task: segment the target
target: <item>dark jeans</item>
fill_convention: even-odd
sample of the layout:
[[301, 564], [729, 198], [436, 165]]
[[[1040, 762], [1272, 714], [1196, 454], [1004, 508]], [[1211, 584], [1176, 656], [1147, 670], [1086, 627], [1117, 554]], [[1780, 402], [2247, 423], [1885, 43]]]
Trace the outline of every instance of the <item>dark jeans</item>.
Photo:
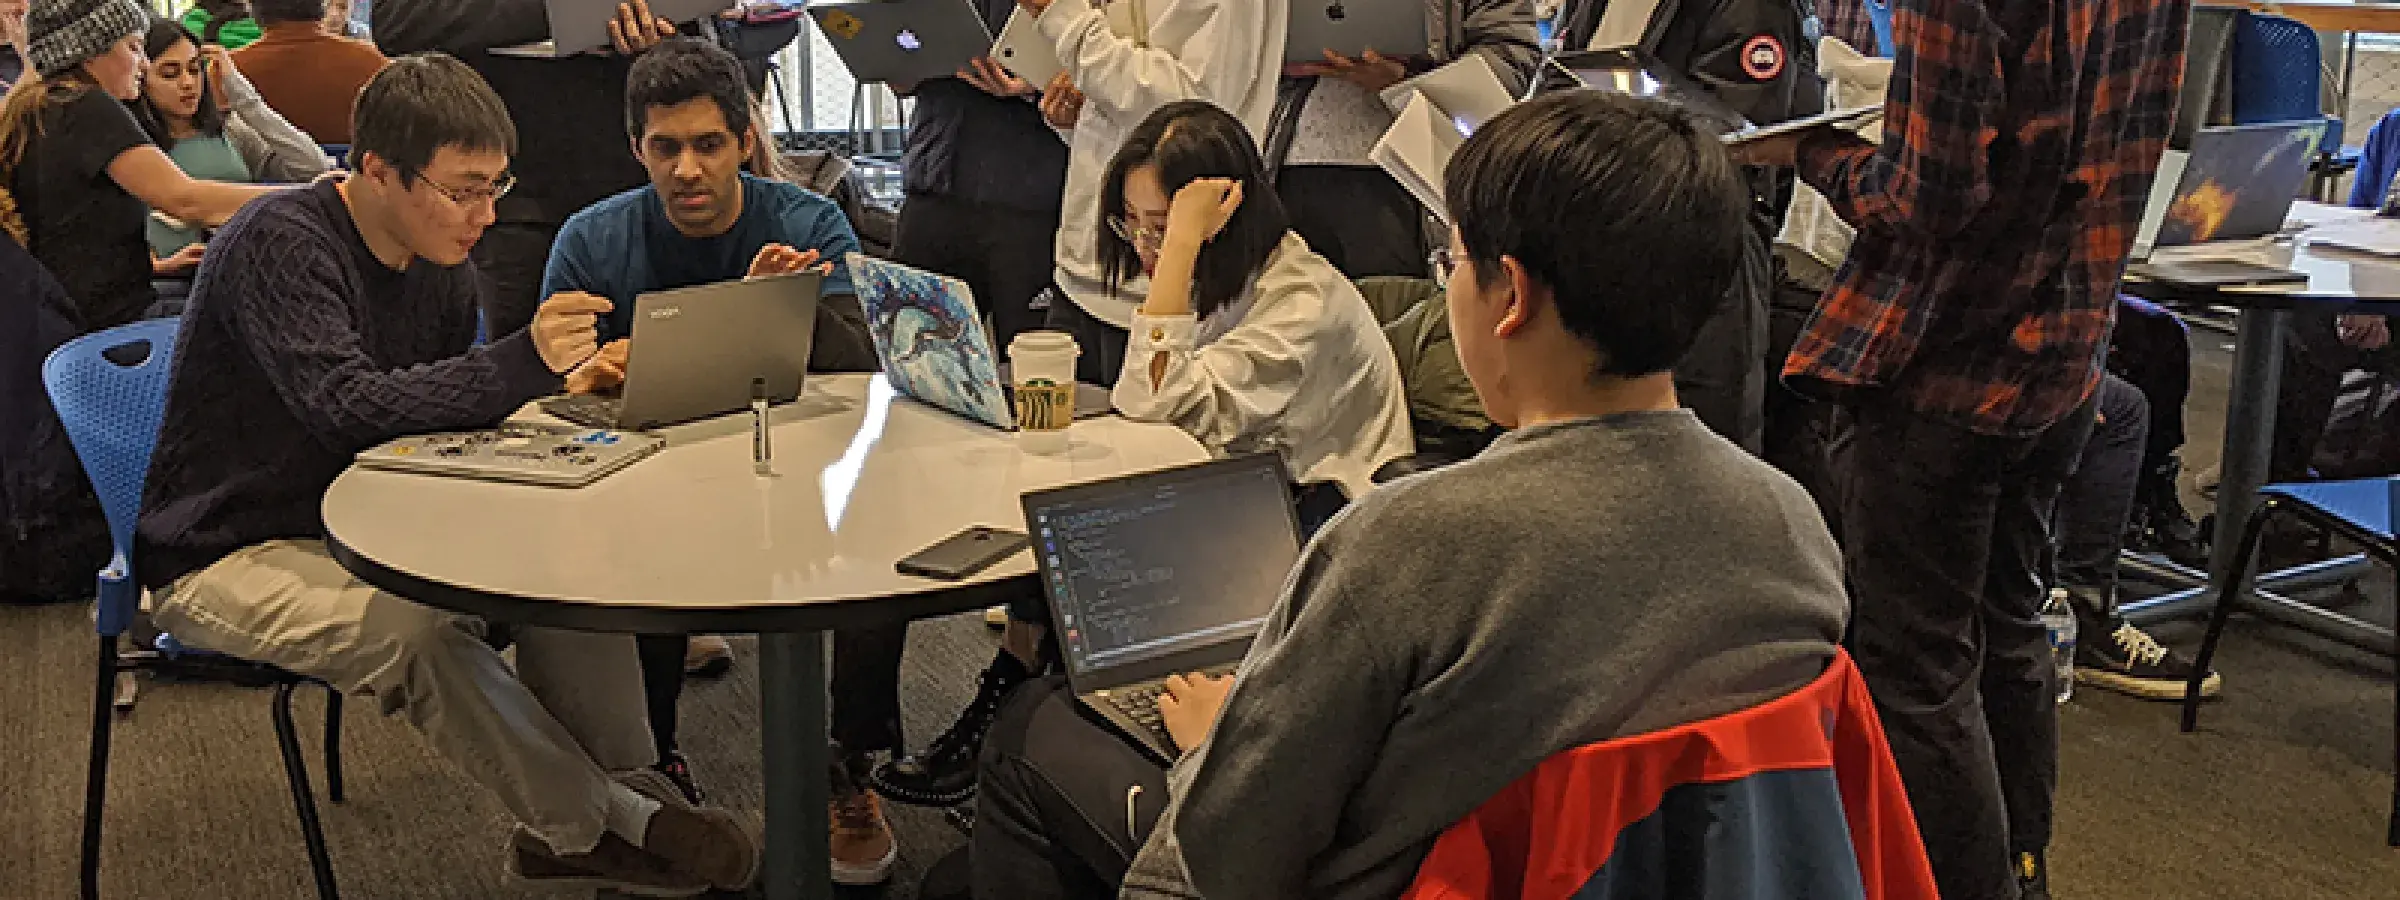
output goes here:
[[1779, 374], [1790, 349], [1812, 315], [1819, 291], [1784, 281], [1778, 284], [1768, 308], [1768, 350], [1763, 363], [1761, 458], [1800, 485], [1815, 502], [1831, 533], [1842, 534], [1833, 499], [1828, 453], [1838, 406], [1799, 394], [1784, 384]]
[[2342, 344], [2336, 329], [2336, 315], [2303, 311], [2291, 317], [2277, 404], [2269, 474], [2269, 482], [2309, 481], [2311, 468], [2340, 391], [2342, 378], [2351, 369], [2365, 369], [2387, 377], [2400, 377], [2400, 350], [2389, 346], [2371, 352]]
[[541, 286], [550, 250], [560, 226], [554, 224], [503, 222], [489, 226], [471, 253], [471, 258], [490, 286], [483, 309], [486, 337], [495, 340], [527, 327], [542, 299]]
[[1051, 290], [1044, 327], [1068, 332], [1078, 343], [1077, 381], [1114, 388], [1121, 372], [1129, 336], [1127, 332], [1094, 317], [1056, 290]]
[[[832, 639], [830, 738], [853, 758], [881, 751], [898, 751], [902, 745], [898, 682], [905, 630], [905, 624], [882, 628], [836, 631]], [[683, 635], [637, 635], [637, 647], [644, 678], [645, 698], [657, 750], [662, 760], [677, 749], [678, 702], [684, 681], [683, 664], [687, 637]]]
[[1345, 276], [1354, 279], [1376, 276], [1426, 277], [1430, 260], [1422, 207], [1407, 190], [1380, 168], [1363, 166], [1299, 165], [1286, 167], [1277, 180], [1277, 190], [1294, 232]]
[[2056, 574], [2061, 584], [2076, 589], [2077, 613], [2086, 625], [2112, 628], [2117, 616], [2118, 560], [2139, 484], [2153, 416], [2151, 405], [2139, 387], [2112, 373], [2105, 375], [2096, 395], [2096, 421], [2075, 466], [2060, 490], [2054, 522], [2056, 530]]
[[1163, 810], [1168, 797], [1165, 770], [1156, 760], [1086, 714], [1059, 676], [1033, 680], [1016, 689], [1003, 704], [981, 753], [976, 826], [970, 840], [974, 895], [979, 900], [1107, 900], [1115, 897], [1133, 858]]
[[2092, 427], [2090, 403], [2039, 435], [2010, 438], [1984, 436], [1877, 399], [1848, 409], [1832, 458], [1839, 485], [1844, 554], [1853, 601], [1849, 646], [1871, 690], [1915, 811], [1941, 895], [1948, 900], [2016, 900], [2013, 853], [2042, 850], [2049, 842], [2057, 767], [2056, 707], [2051, 660], [2038, 610], [2044, 600], [2050, 519], [2063, 483]]
[[1043, 327], [1044, 315], [1032, 303], [1051, 284], [1055, 237], [1059, 224], [1058, 212], [1039, 213], [965, 201], [938, 194], [910, 194], [900, 209], [892, 257], [898, 262], [964, 280], [991, 323], [993, 349], [1004, 358], [1010, 341], [1021, 331]]

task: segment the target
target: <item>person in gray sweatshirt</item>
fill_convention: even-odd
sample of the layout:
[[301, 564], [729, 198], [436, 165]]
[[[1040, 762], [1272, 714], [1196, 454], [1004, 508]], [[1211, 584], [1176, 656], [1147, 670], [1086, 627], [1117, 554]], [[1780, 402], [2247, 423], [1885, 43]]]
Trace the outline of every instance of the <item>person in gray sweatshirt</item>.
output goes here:
[[1460, 357], [1491, 417], [1513, 429], [1475, 459], [1377, 488], [1332, 521], [1310, 543], [1235, 678], [1172, 677], [1160, 711], [1183, 754], [1169, 769], [1083, 714], [1058, 680], [1030, 682], [1009, 698], [986, 745], [970, 867], [978, 898], [1393, 898], [1407, 889], [1436, 837], [1511, 782], [1561, 750], [1739, 712], [1807, 685], [1833, 659], [1847, 619], [1840, 555], [1810, 499], [1795, 483], [1707, 428], [1678, 402], [1671, 372], [1726, 289], [1742, 242], [1748, 194], [1719, 141], [1680, 111], [1652, 102], [1581, 90], [1538, 98], [1494, 119], [1466, 143], [1448, 169], [1446, 191], [1457, 229], [1440, 261]]

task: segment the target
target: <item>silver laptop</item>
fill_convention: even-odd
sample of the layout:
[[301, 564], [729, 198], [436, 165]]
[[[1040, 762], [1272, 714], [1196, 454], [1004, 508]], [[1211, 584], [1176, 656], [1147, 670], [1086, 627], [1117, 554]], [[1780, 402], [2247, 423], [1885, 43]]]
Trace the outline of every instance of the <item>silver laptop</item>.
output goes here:
[[987, 53], [994, 40], [979, 10], [968, 0], [856, 0], [852, 2], [817, 3], [806, 7], [829, 43], [858, 82], [904, 83], [949, 76], [966, 67], [971, 59]]
[[[551, 35], [550, 40], [489, 50], [494, 55], [536, 58], [566, 57], [612, 46], [607, 24], [616, 17], [620, 0], [546, 0], [545, 7]], [[735, 0], [646, 0], [652, 15], [680, 24], [713, 16], [731, 7]]]
[[2194, 133], [2189, 153], [2167, 152], [2162, 158], [2134, 244], [2134, 258], [2146, 260], [2156, 248], [2267, 237], [2284, 230], [2291, 206], [2304, 188], [2327, 125], [2323, 119], [2200, 128]]
[[748, 408], [754, 379], [764, 379], [770, 402], [788, 402], [798, 396], [811, 353], [823, 277], [815, 272], [717, 283], [638, 296], [622, 396], [568, 395], [543, 401], [542, 409], [564, 420], [589, 427], [637, 430], [691, 421]]
[[1285, 60], [1292, 63], [1323, 62], [1326, 49], [1354, 59], [1370, 48], [1391, 59], [1427, 56], [1430, 49], [1427, 7], [1422, 3], [1399, 0], [1296, 0], [1291, 5]]
[[1178, 751], [1162, 724], [1156, 702], [1169, 675], [1194, 672], [1227, 674], [1240, 662], [1277, 600], [1302, 547], [1286, 470], [1276, 453], [1227, 459], [1022, 495], [1022, 505], [1043, 585], [1050, 601], [1071, 688], [1083, 704], [1163, 761], [1175, 760]]

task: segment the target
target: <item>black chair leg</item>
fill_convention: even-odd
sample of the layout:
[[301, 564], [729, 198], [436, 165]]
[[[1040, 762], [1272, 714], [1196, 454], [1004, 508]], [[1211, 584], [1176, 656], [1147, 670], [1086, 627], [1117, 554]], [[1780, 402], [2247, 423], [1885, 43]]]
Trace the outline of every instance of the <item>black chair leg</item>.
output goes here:
[[2226, 583], [2217, 587], [2217, 596], [2208, 627], [2186, 687], [2181, 720], [2181, 731], [2188, 733], [2196, 729], [2202, 688], [2206, 675], [2211, 669], [2214, 654], [2236, 604], [2235, 598], [2248, 589], [2247, 584], [2266, 523], [2281, 506], [2275, 497], [2264, 499], [2244, 525], [2236, 551], [2233, 568]]
[[80, 858], [80, 889], [83, 900], [98, 900], [98, 877], [107, 774], [114, 715], [114, 699], [117, 664], [117, 637], [104, 635], [99, 638], [89, 751]]
[[289, 680], [277, 683], [273, 706], [275, 731], [309, 855], [318, 895], [323, 900], [337, 900], [338, 896], [328, 851], [315, 805], [308, 775], [292, 714], [292, 695], [297, 683]]
[[343, 698], [338, 690], [326, 684], [325, 719], [325, 732], [323, 750], [329, 801], [340, 804], [345, 801], [344, 779], [340, 751], [340, 741]]
[[[2395, 683], [2394, 734], [2395, 739], [2394, 780], [2392, 803], [2387, 830], [2387, 846], [2400, 848], [2400, 683]], [[2400, 658], [2400, 637], [2395, 637], [2393, 651], [2395, 658]], [[2400, 583], [2395, 584], [2395, 599], [2400, 601]]]

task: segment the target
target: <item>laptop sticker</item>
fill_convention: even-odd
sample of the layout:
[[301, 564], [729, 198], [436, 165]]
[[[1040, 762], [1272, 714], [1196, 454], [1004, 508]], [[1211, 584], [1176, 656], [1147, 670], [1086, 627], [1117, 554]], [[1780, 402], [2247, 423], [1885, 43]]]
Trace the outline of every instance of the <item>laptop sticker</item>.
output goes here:
[[864, 22], [848, 12], [840, 10], [827, 11], [821, 20], [822, 29], [831, 35], [846, 39], [855, 39], [864, 28]]

